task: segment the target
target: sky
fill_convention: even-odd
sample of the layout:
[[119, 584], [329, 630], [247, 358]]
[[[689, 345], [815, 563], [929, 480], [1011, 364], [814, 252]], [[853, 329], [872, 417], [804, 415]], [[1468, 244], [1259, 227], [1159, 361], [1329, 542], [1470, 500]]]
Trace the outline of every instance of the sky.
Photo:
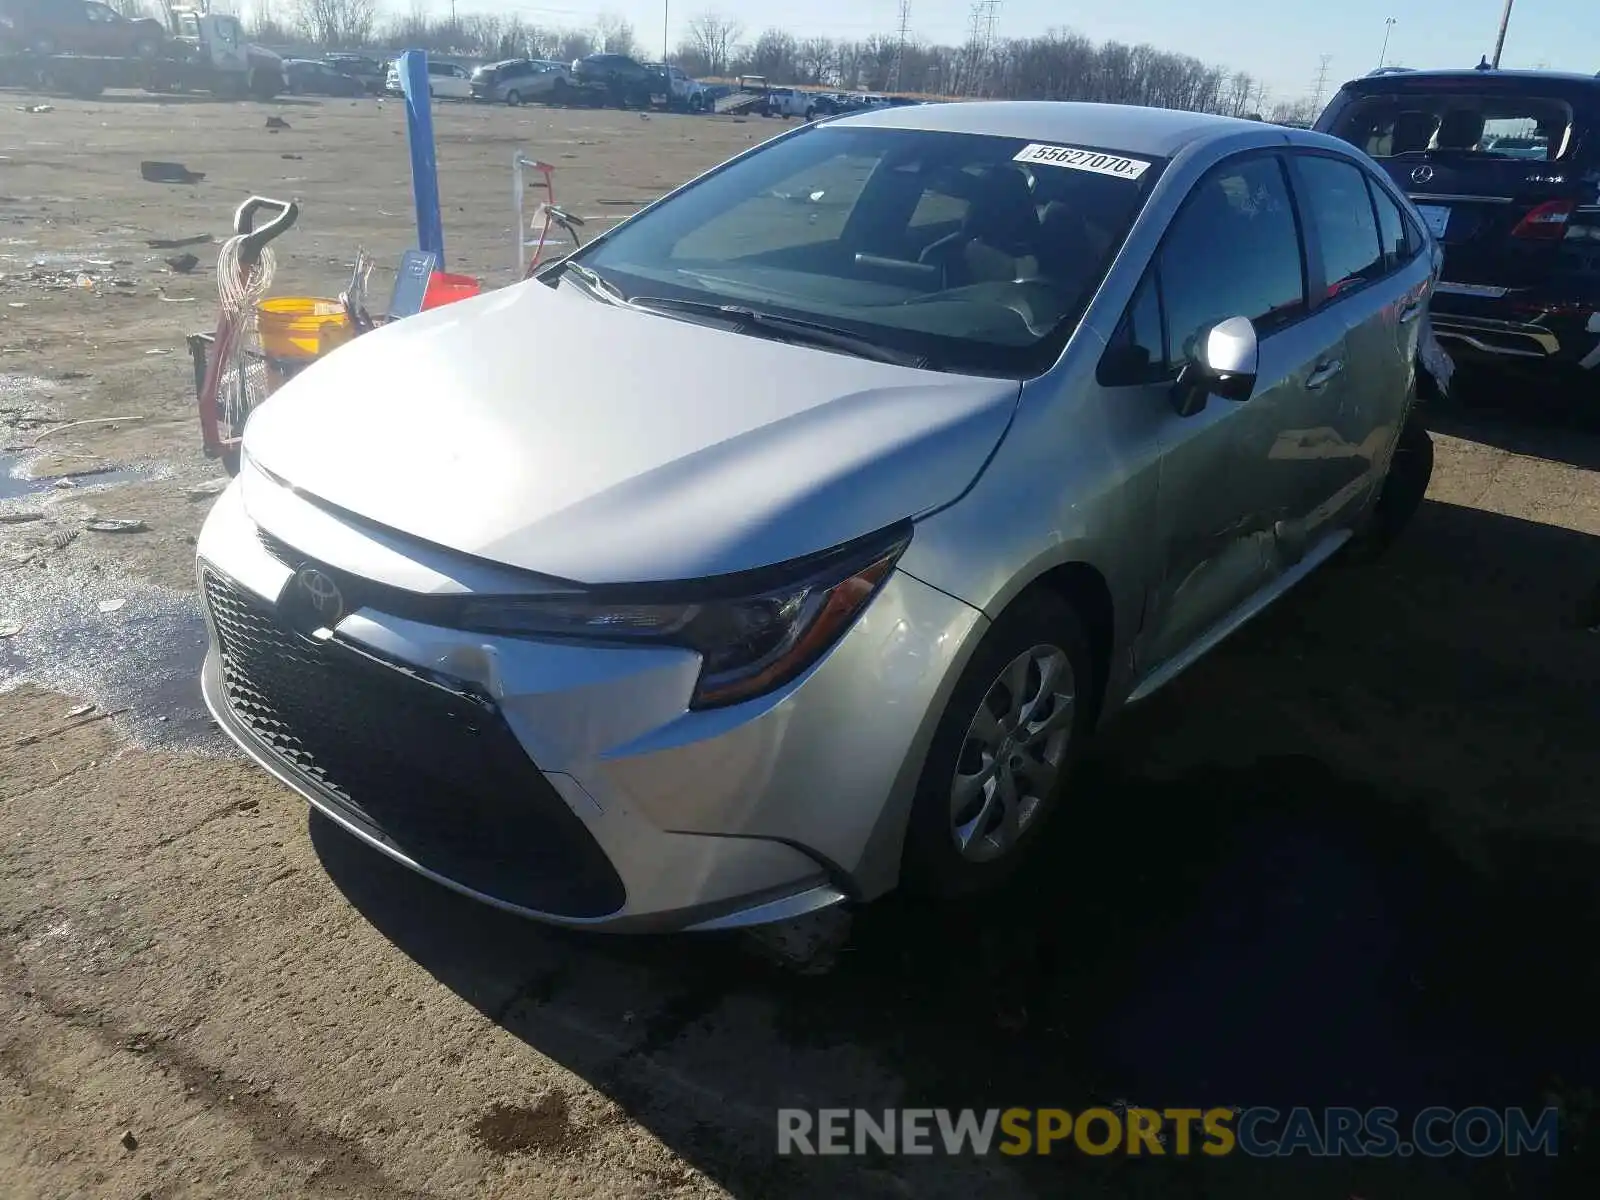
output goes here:
[[[997, 37], [1027, 36], [1063, 26], [1097, 41], [1143, 42], [1250, 73], [1268, 85], [1268, 103], [1310, 95], [1322, 55], [1329, 55], [1329, 86], [1377, 67], [1388, 17], [1394, 17], [1386, 62], [1415, 67], [1471, 67], [1492, 50], [1504, 0], [1182, 0], [1113, 0], [1096, 6], [1046, 0], [1001, 0], [995, 25]], [[800, 36], [865, 37], [875, 33], [892, 34], [898, 27], [899, 0], [807, 0], [797, 4], [717, 0], [625, 0], [456, 0], [459, 12], [515, 12], [533, 24], [586, 27], [604, 12], [630, 21], [642, 46], [655, 53], [661, 43], [664, 9], [671, 43], [676, 45], [696, 13], [717, 10], [741, 23], [748, 39], [772, 25]], [[1600, 73], [1600, 23], [1593, 0], [1515, 0], [1502, 65]], [[953, 44], [964, 42], [970, 20], [971, 0], [911, 0], [910, 29], [916, 40]], [[429, 12], [447, 13], [451, 0], [419, 0]], [[386, 8], [412, 8], [411, 0], [380, 0]]]

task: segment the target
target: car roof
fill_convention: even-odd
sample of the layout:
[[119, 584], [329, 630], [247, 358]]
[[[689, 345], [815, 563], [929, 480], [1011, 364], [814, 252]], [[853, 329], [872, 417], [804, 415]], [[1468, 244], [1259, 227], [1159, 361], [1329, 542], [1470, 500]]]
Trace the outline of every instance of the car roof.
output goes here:
[[1343, 85], [1345, 90], [1354, 92], [1385, 91], [1408, 87], [1419, 82], [1439, 80], [1466, 83], [1494, 80], [1501, 85], [1527, 83], [1531, 89], [1538, 86], [1568, 88], [1578, 86], [1600, 91], [1600, 76], [1579, 73], [1514, 69], [1443, 69], [1411, 70], [1407, 69], [1369, 75], [1349, 81]]
[[[886, 105], [842, 118], [828, 124], [974, 134], [1067, 144], [1084, 144], [1168, 159], [1193, 143], [1234, 135], [1248, 130], [1271, 131], [1286, 140], [1300, 141], [1291, 130], [1265, 123], [1185, 111], [1099, 103], [1044, 101], [992, 101], [913, 105]], [[1322, 144], [1323, 139], [1312, 137], [1307, 144]]]

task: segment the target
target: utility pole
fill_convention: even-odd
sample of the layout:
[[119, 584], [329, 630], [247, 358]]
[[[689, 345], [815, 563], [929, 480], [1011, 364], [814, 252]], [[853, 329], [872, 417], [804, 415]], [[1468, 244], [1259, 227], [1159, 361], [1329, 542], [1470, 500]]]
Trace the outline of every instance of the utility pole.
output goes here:
[[897, 45], [889, 81], [889, 91], [898, 90], [902, 85], [903, 57], [909, 31], [910, 9], [910, 0], [900, 0]]
[[1499, 26], [1491, 67], [1493, 69], [1499, 69], [1503, 49], [1514, 0], [1506, 0]]
[[1395, 17], [1390, 17], [1385, 19], [1385, 32], [1378, 62], [1378, 68], [1382, 68], [1385, 64], [1387, 54], [1387, 50], [1393, 26], [1398, 23]]
[[669, 10], [670, 0], [663, 0], [663, 46], [662, 61], [664, 65], [670, 61], [668, 28], [669, 24]]
[[1319, 67], [1313, 83], [1312, 106], [1319, 114], [1321, 110], [1323, 97], [1325, 93], [1329, 68], [1333, 56], [1329, 54], [1319, 55]]

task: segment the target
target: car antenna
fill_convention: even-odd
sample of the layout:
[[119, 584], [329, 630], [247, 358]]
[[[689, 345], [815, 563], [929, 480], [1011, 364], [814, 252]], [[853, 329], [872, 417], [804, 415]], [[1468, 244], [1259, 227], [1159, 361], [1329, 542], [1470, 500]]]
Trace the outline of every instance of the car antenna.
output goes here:
[[1492, 69], [1486, 55], [1480, 57], [1480, 63], [1477, 65], [1476, 70], [1483, 71], [1487, 71]]

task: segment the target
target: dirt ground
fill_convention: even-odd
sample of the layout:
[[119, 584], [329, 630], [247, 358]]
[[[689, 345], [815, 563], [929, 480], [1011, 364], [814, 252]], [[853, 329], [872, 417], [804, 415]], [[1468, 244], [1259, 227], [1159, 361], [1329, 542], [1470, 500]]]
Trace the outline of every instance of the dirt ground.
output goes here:
[[[619, 939], [556, 933], [456, 898], [355, 844], [227, 747], [199, 711], [191, 548], [219, 471], [201, 456], [185, 335], [213, 319], [215, 246], [185, 275], [148, 242], [224, 234], [232, 207], [253, 190], [302, 198], [302, 226], [279, 245], [278, 292], [336, 292], [359, 245], [392, 264], [413, 239], [402, 110], [367, 100], [231, 105], [129, 95], [23, 114], [8, 94], [0, 109], [0, 1186], [5, 1197], [1061, 1196], [1442, 1197], [1592, 1195], [1597, 1139], [1600, 870], [1600, 436], [1527, 419], [1528, 392], [1503, 384], [1494, 410], [1435, 413], [1438, 465], [1429, 498], [1405, 540], [1379, 565], [1328, 570], [1104, 738], [1037, 868], [994, 901], [942, 910], [887, 901], [859, 915], [837, 969], [814, 979], [783, 972], [723, 939]], [[1031, 1161], [777, 1159], [775, 1107], [1117, 1104], [1561, 1106], [1564, 1140], [1557, 1160], [1144, 1160], [1055, 1156]], [[509, 161], [518, 148], [556, 164], [558, 198], [597, 227], [775, 130], [774, 122], [445, 105], [436, 116], [450, 268], [508, 282], [513, 256]], [[192, 186], [142, 182], [140, 160], [178, 160], [206, 177]], [[105, 517], [142, 522], [134, 533], [90, 529]]]

